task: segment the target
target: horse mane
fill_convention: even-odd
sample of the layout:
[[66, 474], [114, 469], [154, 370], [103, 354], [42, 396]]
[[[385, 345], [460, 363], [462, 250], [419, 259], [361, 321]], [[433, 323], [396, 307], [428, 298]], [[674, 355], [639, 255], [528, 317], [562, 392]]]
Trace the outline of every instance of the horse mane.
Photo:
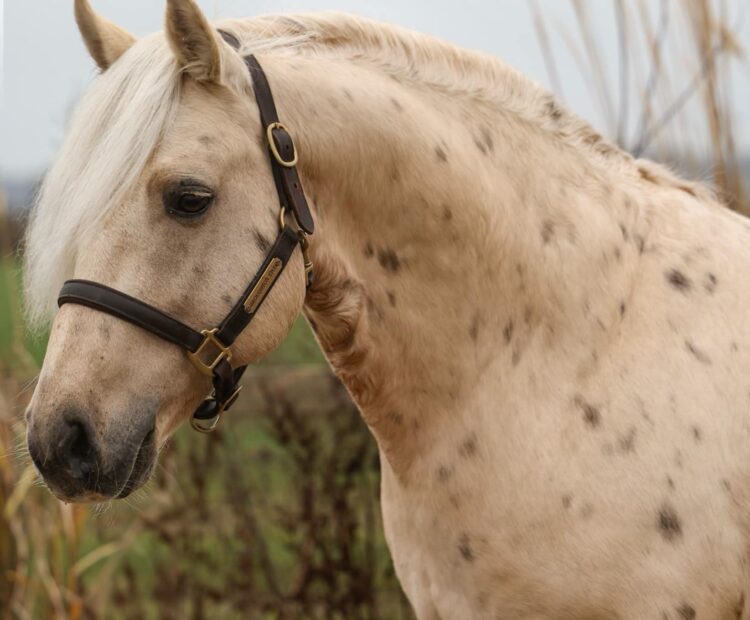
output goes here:
[[[30, 327], [42, 327], [55, 313], [57, 291], [74, 270], [78, 247], [97, 232], [104, 216], [121, 201], [137, 179], [174, 116], [179, 99], [181, 79], [179, 69], [162, 32], [138, 40], [111, 68], [96, 78], [78, 106], [60, 150], [41, 187], [31, 213], [25, 243], [25, 292]], [[548, 92], [492, 55], [469, 51], [424, 34], [343, 13], [327, 12], [306, 14], [261, 16], [248, 19], [223, 20], [216, 25], [232, 32], [242, 41], [242, 53], [343, 54], [354, 60], [371, 63], [400, 80], [417, 82], [454, 95], [498, 106], [520, 118], [536, 124], [610, 164], [639, 171], [630, 155], [610, 144], [581, 119], [559, 106]], [[662, 167], [650, 163], [640, 178], [660, 185], [676, 187], [702, 197], [710, 195], [706, 188], [679, 180]]]
[[161, 135], [174, 116], [179, 94], [178, 67], [163, 35], [150, 35], [130, 48], [109, 70], [96, 77], [75, 111], [56, 159], [46, 175], [31, 212], [25, 243], [25, 289], [29, 325], [40, 328], [55, 312], [57, 294], [64, 280], [72, 276], [78, 248], [96, 231], [105, 215], [121, 201], [144, 168]]
[[289, 15], [271, 15], [255, 17], [251, 20], [227, 20], [223, 26], [235, 32], [243, 42], [243, 53], [256, 52], [259, 41], [287, 38], [295, 42], [296, 51], [325, 54], [333, 51], [355, 59], [371, 63], [400, 80], [414, 81], [451, 95], [465, 97], [497, 107], [536, 124], [542, 123], [568, 139], [578, 142], [580, 146], [610, 158], [633, 161], [628, 154], [607, 142], [586, 122], [557, 104], [550, 93], [518, 71], [490, 54], [463, 48], [426, 34], [341, 12], [326, 11]]
[[607, 141], [587, 122], [557, 103], [553, 95], [520, 72], [490, 54], [463, 48], [426, 34], [341, 12], [325, 11], [288, 15], [265, 15], [246, 20], [227, 20], [223, 26], [235, 32], [242, 39], [242, 53], [260, 52], [259, 45], [287, 40], [295, 53], [342, 54], [356, 60], [368, 62], [401, 81], [410, 80], [457, 97], [464, 97], [502, 109], [520, 119], [548, 131], [580, 151], [593, 154], [600, 163], [651, 184], [683, 191], [699, 199], [710, 201], [715, 199], [712, 189], [703, 184], [684, 180], [663, 165], [647, 160], [636, 160], [632, 155]]

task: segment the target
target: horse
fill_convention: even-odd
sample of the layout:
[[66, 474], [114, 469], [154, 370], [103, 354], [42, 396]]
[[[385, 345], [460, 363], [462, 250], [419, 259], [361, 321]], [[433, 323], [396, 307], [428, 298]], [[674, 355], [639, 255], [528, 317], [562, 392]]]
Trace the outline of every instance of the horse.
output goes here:
[[541, 88], [495, 58], [390, 25], [334, 12], [208, 22], [193, 0], [167, 0], [166, 31], [138, 39], [76, 0], [76, 17], [84, 42], [101, 71], [80, 103], [30, 219], [25, 248], [25, 282], [31, 325], [52, 321], [48, 350], [27, 414], [29, 452], [49, 488], [64, 501], [87, 502], [124, 497], [147, 481], [163, 443], [201, 401], [210, 385], [178, 348], [123, 320], [81, 305], [56, 306], [57, 291], [66, 278], [86, 278], [126, 292], [197, 328], [215, 325], [239, 298], [279, 229], [278, 200], [253, 85], [242, 57], [255, 54], [269, 77], [281, 117], [296, 141], [299, 173], [317, 226], [308, 248], [316, 279], [307, 290], [303, 253], [295, 250], [248, 329], [232, 345], [233, 362], [250, 363], [276, 348], [300, 313], [307, 318], [334, 372], [346, 386], [380, 448], [384, 529], [398, 578], [419, 619], [473, 618], [595, 620], [748, 620], [750, 516], [750, 327], [742, 318], [750, 301], [750, 223], [721, 204], [710, 189], [614, 147]]

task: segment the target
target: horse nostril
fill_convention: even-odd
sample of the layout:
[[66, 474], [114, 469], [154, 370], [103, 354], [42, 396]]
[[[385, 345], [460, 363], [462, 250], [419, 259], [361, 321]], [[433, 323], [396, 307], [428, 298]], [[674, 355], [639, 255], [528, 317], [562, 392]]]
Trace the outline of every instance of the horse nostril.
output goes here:
[[93, 471], [96, 460], [96, 455], [88, 432], [85, 426], [79, 421], [66, 421], [62, 437], [58, 445], [58, 455], [61, 462], [65, 465], [72, 477], [79, 479], [87, 478]]

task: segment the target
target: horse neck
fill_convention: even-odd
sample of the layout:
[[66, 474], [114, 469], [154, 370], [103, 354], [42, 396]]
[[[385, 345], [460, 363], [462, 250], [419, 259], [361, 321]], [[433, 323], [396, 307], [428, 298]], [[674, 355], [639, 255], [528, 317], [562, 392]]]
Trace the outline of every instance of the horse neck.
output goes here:
[[304, 183], [314, 206], [318, 229], [311, 245], [317, 280], [307, 297], [306, 312], [327, 357], [352, 394], [394, 470], [403, 472], [434, 440], [442, 421], [470, 415], [468, 404], [486, 373], [522, 372], [530, 368], [539, 346], [577, 352], [576, 342], [595, 339], [620, 317], [633, 265], [639, 253], [638, 207], [614, 187], [614, 174], [596, 156], [499, 107], [406, 81], [366, 64], [338, 59], [265, 60], [283, 116], [296, 131]]

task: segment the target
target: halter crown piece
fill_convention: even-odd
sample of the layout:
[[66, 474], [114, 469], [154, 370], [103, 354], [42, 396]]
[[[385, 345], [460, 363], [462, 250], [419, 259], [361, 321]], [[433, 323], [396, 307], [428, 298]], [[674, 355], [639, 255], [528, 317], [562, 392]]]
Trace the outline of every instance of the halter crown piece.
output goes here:
[[[255, 95], [265, 133], [273, 176], [280, 202], [280, 231], [265, 259], [240, 298], [219, 326], [198, 331], [147, 303], [99, 283], [83, 280], [69, 280], [63, 284], [57, 304], [76, 303], [104, 312], [142, 328], [163, 339], [185, 349], [190, 360], [201, 373], [212, 378], [213, 390], [194, 413], [191, 424], [199, 432], [213, 432], [222, 415], [234, 404], [241, 389], [238, 383], [247, 366], [233, 367], [231, 346], [256, 315], [258, 310], [283, 271], [298, 244], [303, 254], [307, 288], [312, 284], [313, 273], [308, 254], [308, 236], [314, 233], [314, 223], [296, 167], [298, 159], [295, 144], [288, 130], [279, 120], [272, 93], [266, 76], [256, 57], [251, 55], [244, 58], [253, 82]], [[220, 35], [234, 50], [239, 50], [240, 41], [229, 32], [219, 30]], [[294, 226], [288, 225], [286, 217], [289, 210], [293, 216]]]

